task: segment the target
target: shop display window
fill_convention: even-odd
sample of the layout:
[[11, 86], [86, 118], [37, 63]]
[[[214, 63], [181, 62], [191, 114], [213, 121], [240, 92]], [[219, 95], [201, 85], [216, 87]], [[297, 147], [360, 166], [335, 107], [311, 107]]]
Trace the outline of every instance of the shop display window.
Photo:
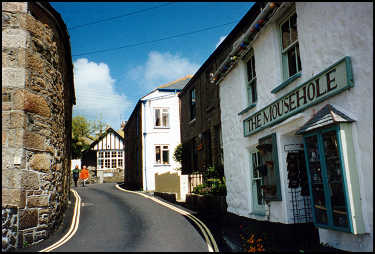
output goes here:
[[314, 223], [318, 226], [322, 227], [335, 229], [343, 231], [350, 231], [349, 216], [343, 172], [343, 167], [341, 157], [341, 152], [339, 131], [338, 127], [331, 127], [329, 128], [315, 131], [304, 136], [306, 164], [307, 166], [310, 190], [312, 194], [313, 214]]
[[257, 147], [259, 151], [260, 165], [256, 169], [262, 177], [263, 181], [261, 188], [263, 192], [263, 197], [265, 201], [280, 201], [282, 200], [281, 196], [280, 181], [279, 173], [278, 156], [276, 139], [276, 135], [275, 133], [268, 136], [261, 138]]

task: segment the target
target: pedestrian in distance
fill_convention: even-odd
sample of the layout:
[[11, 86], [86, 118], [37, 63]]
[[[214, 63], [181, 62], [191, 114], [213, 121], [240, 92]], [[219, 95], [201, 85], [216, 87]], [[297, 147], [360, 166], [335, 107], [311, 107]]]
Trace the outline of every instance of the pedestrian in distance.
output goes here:
[[77, 187], [77, 183], [79, 176], [80, 171], [78, 167], [78, 165], [76, 165], [72, 172], [73, 174], [73, 178], [75, 185], [75, 187]]
[[82, 181], [82, 186], [85, 187], [86, 180], [88, 179], [89, 175], [89, 174], [88, 170], [87, 170], [85, 165], [84, 165], [80, 173], [80, 178]]

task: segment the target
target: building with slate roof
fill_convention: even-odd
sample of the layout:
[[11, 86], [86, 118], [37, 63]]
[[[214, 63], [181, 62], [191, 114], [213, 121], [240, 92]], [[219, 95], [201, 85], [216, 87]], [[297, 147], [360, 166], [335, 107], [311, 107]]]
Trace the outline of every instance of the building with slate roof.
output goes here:
[[192, 76], [187, 74], [187, 76], [166, 84], [159, 86], [139, 100], [136, 105], [124, 128], [125, 140], [125, 165], [126, 169], [124, 181], [128, 188], [150, 191], [155, 190], [155, 173], [175, 172], [175, 169], [182, 167], [172, 159], [173, 152], [178, 144], [180, 144], [180, 123], [179, 125], [180, 111], [179, 100], [178, 95]]

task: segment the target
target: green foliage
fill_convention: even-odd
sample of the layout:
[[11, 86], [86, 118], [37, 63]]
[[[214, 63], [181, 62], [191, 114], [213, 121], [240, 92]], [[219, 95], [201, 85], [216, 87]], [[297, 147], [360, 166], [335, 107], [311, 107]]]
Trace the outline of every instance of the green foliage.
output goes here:
[[72, 137], [77, 139], [77, 141], [79, 137], [88, 137], [90, 134], [90, 123], [85, 117], [81, 116], [76, 116], [72, 118]]
[[181, 163], [182, 162], [183, 152], [183, 148], [182, 144], [178, 144], [180, 145], [177, 145], [173, 154], [173, 157], [174, 161]]
[[78, 159], [82, 157], [82, 152], [90, 147], [90, 140], [96, 140], [95, 133], [101, 131], [106, 124], [100, 120], [89, 121], [83, 116], [76, 116], [72, 118], [72, 145], [71, 147], [72, 159]]
[[223, 172], [223, 168], [221, 173], [221, 168], [219, 167], [212, 166], [207, 169], [207, 171], [203, 172], [203, 175], [204, 183], [195, 187], [193, 190], [193, 193], [202, 195], [209, 194], [224, 196], [226, 195], [226, 191], [225, 178]]

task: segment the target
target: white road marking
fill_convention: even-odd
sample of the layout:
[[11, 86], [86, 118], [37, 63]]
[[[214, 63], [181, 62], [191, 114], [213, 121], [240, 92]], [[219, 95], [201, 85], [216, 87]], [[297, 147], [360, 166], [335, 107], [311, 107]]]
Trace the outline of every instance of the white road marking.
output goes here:
[[71, 238], [73, 237], [77, 230], [79, 225], [80, 215], [81, 199], [77, 192], [73, 189], [71, 190], [76, 198], [76, 200], [73, 217], [71, 226], [69, 230], [59, 241], [48, 247], [44, 249], [39, 251], [40, 252], [49, 252], [61, 246], [65, 243]]
[[116, 188], [122, 191], [137, 194], [154, 201], [175, 211], [190, 218], [193, 222], [195, 222], [202, 232], [205, 238], [206, 242], [207, 243], [209, 252], [219, 252], [219, 250], [215, 240], [210, 231], [205, 224], [193, 215], [190, 213], [160, 200], [142, 193], [126, 190], [122, 188], [121, 188], [117, 183]]

